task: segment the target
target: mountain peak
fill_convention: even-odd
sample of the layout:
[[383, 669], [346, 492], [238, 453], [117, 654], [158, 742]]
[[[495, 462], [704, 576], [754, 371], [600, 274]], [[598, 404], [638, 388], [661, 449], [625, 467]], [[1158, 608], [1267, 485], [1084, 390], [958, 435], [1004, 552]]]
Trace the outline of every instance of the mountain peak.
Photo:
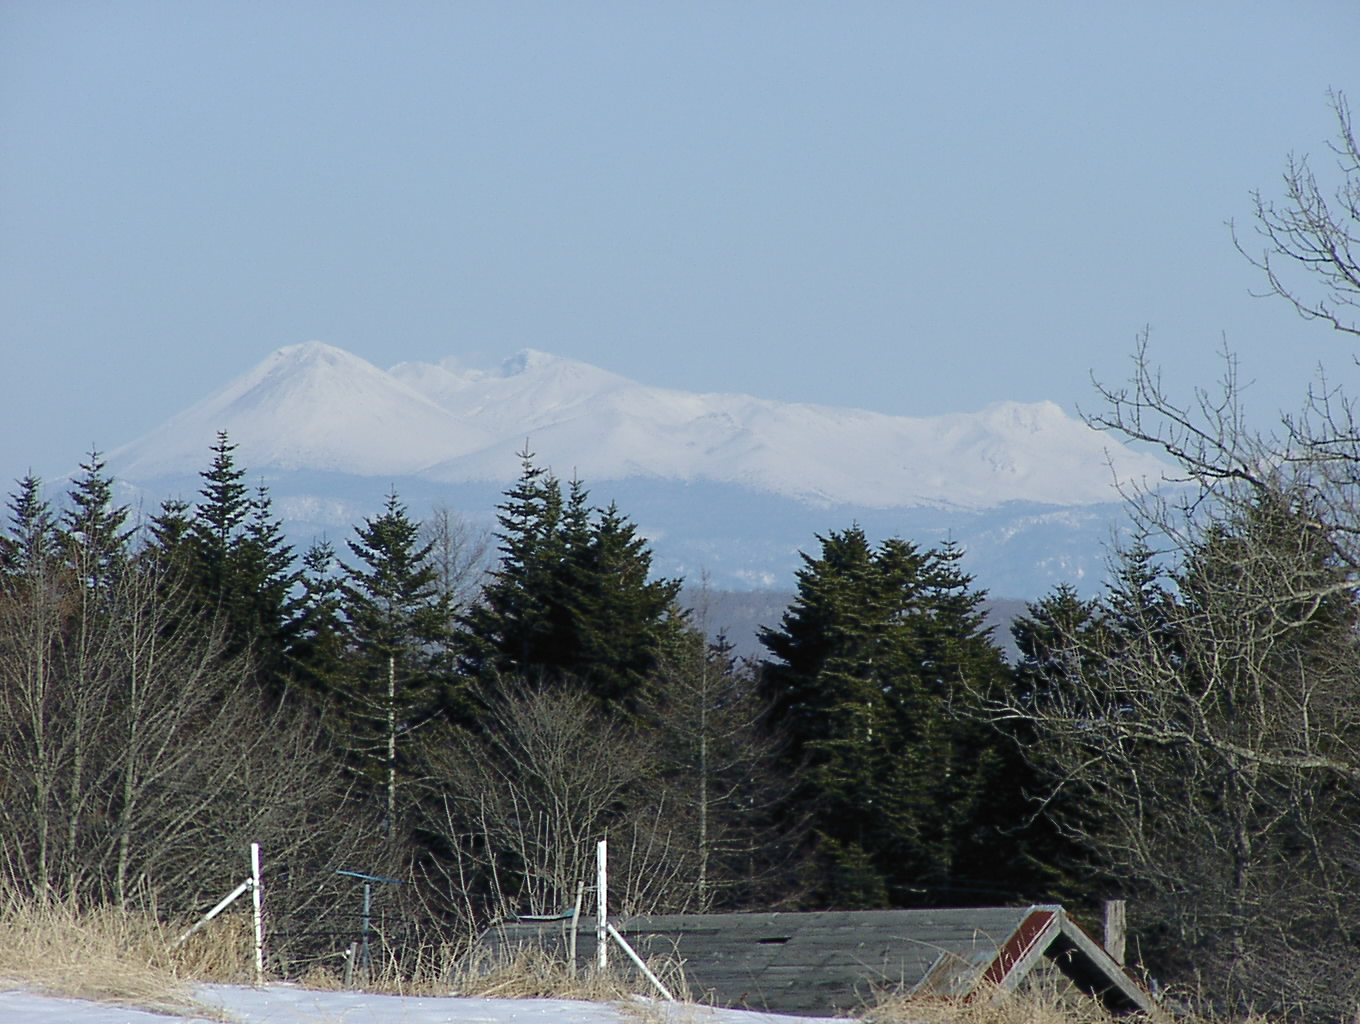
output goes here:
[[341, 366], [359, 364], [373, 366], [365, 360], [344, 349], [316, 340], [310, 340], [305, 342], [281, 347], [269, 355], [261, 365], [276, 366], [296, 366], [319, 365]]
[[534, 348], [526, 348], [520, 350], [500, 364], [499, 374], [506, 377], [515, 376], [536, 371], [571, 361]]
[[313, 469], [364, 474], [412, 474], [430, 463], [448, 457], [450, 450], [476, 449], [489, 440], [477, 430], [356, 354], [316, 340], [276, 349], [253, 368], [133, 443], [110, 453], [109, 465], [127, 479], [189, 474], [201, 468], [216, 433], [225, 431], [237, 446], [241, 463], [256, 471]]

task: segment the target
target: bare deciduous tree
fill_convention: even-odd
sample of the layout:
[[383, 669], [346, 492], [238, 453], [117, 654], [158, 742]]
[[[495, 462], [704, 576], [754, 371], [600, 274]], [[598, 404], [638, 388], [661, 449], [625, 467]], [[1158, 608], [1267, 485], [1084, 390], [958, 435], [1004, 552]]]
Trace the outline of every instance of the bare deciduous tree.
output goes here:
[[[1123, 555], [1102, 623], [1069, 632], [1041, 681], [995, 709], [1036, 737], [1029, 753], [1065, 796], [1051, 805], [1104, 871], [1136, 901], [1131, 907], [1144, 950], [1160, 970], [1222, 1009], [1270, 1011], [1312, 1019], [1338, 1019], [1356, 1013], [1360, 978], [1360, 895], [1354, 883], [1360, 860], [1360, 441], [1350, 400], [1321, 378], [1300, 411], [1264, 432], [1246, 422], [1232, 356], [1220, 387], [1177, 403], [1149, 363], [1142, 338], [1128, 386], [1100, 389], [1106, 408], [1092, 424], [1161, 450], [1175, 465], [1174, 480], [1127, 495], [1141, 547]], [[1289, 159], [1282, 202], [1253, 197], [1263, 253], [1243, 252], [1265, 273], [1271, 289], [1303, 314], [1349, 334], [1359, 334], [1360, 157], [1343, 96], [1334, 95], [1342, 183], [1329, 198], [1303, 159]]]
[[14, 891], [35, 897], [136, 907], [207, 908], [247, 873], [249, 843], [261, 842], [277, 884], [271, 886], [271, 904], [281, 920], [316, 904], [317, 880], [375, 848], [377, 829], [347, 812], [342, 775], [314, 717], [264, 693], [254, 681], [247, 652], [229, 653], [221, 630], [186, 613], [189, 596], [169, 568], [150, 559], [131, 559], [98, 580], [98, 590], [55, 557], [6, 578], [0, 595], [0, 871]]
[[474, 524], [444, 504], [435, 504], [430, 516], [421, 523], [421, 542], [430, 545], [430, 559], [437, 572], [437, 583], [441, 594], [455, 611], [463, 611], [475, 600], [486, 575], [490, 569], [495, 551], [491, 528]]
[[677, 837], [664, 791], [654, 783], [658, 772], [655, 742], [623, 719], [607, 716], [591, 696], [566, 687], [507, 681], [495, 692], [484, 690], [478, 697], [484, 708], [476, 730], [450, 728], [429, 736], [429, 768], [436, 819], [431, 825], [446, 833], [463, 863], [464, 886], [472, 876], [492, 891], [491, 917], [509, 913], [556, 913], [574, 904], [578, 883], [593, 881], [596, 844], [601, 839], [611, 840], [611, 903], [619, 913], [671, 909], [688, 876], [688, 846]]
[[[1360, 334], [1360, 153], [1344, 93], [1331, 93], [1332, 106], [1338, 122], [1338, 138], [1330, 147], [1337, 160], [1342, 181], [1331, 191], [1320, 185], [1306, 157], [1289, 157], [1283, 177], [1284, 199], [1276, 201], [1254, 192], [1256, 231], [1264, 244], [1259, 253], [1234, 232], [1237, 248], [1266, 275], [1270, 293], [1284, 298], [1305, 318], [1321, 320], [1346, 333]], [[1322, 295], [1313, 295], [1309, 284], [1300, 284], [1298, 276], [1311, 277], [1322, 284]]]
[[707, 913], [719, 907], [766, 907], [791, 894], [795, 855], [806, 832], [806, 823], [787, 816], [787, 802], [795, 781], [777, 770], [778, 737], [766, 726], [767, 703], [759, 696], [752, 670], [735, 662], [723, 644], [708, 647], [701, 633], [694, 633], [664, 659], [649, 689], [646, 717], [653, 722], [671, 824], [686, 853], [687, 909]]
[[1189, 407], [1172, 402], [1142, 350], [1129, 388], [1103, 392], [1110, 406], [1097, 424], [1163, 449], [1181, 470], [1172, 486], [1130, 494], [1132, 518], [1153, 554], [1141, 565], [1126, 561], [1105, 627], [1072, 634], [1048, 681], [1003, 709], [1004, 716], [1027, 721], [1037, 738], [1031, 754], [1065, 790], [1066, 828], [1083, 839], [1105, 870], [1136, 899], [1134, 915], [1161, 970], [1225, 1005], [1316, 1015], [1351, 1013], [1360, 979], [1360, 904], [1352, 881], [1360, 858], [1360, 609], [1356, 597], [1360, 552], [1360, 445], [1345, 402], [1321, 388], [1302, 415], [1286, 418], [1272, 435], [1252, 432], [1242, 419], [1231, 363], [1221, 392], [1199, 392]]

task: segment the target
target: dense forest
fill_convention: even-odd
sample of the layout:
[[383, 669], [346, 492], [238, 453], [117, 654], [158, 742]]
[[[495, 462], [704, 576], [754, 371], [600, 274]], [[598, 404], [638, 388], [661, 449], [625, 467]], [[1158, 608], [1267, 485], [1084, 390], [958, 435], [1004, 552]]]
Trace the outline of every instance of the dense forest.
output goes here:
[[[207, 454], [196, 501], [168, 501], [142, 521], [114, 502], [114, 483], [96, 452], [61, 496], [29, 476], [9, 495], [0, 544], [0, 877], [12, 898], [199, 913], [239, 882], [250, 842], [264, 845], [275, 969], [291, 973], [347, 944], [355, 929], [355, 870], [395, 880], [377, 893], [383, 945], [398, 962], [505, 915], [556, 913], [572, 905], [600, 838], [608, 838], [619, 912], [894, 907], [1060, 901], [1079, 911], [1111, 896], [1129, 899], [1133, 957], [1149, 977], [1218, 1011], [1264, 1010], [1311, 1019], [1340, 1018], [1360, 989], [1360, 597], [1360, 434], [1340, 393], [1320, 387], [1304, 412], [1264, 436], [1242, 423], [1231, 364], [1222, 390], [1176, 404], [1141, 348], [1132, 381], [1103, 391], [1102, 427], [1161, 449], [1181, 470], [1175, 487], [1129, 495], [1136, 541], [1113, 553], [1107, 589], [1092, 600], [1060, 585], [1012, 624], [1013, 664], [983, 620], [984, 591], [960, 567], [960, 550], [869, 537], [853, 523], [810, 539], [783, 618], [761, 632], [762, 658], [739, 658], [680, 597], [682, 581], [655, 578], [649, 549], [623, 508], [595, 505], [581, 481], [563, 484], [524, 453], [520, 478], [503, 494], [491, 553], [451, 511], [416, 518], [395, 492], [336, 549], [324, 541], [298, 553], [224, 434]], [[1286, 204], [1257, 208], [1271, 287], [1309, 317], [1357, 335], [1360, 155], [1338, 96], [1345, 185], [1330, 207], [1304, 164], [1291, 164]], [[1291, 265], [1322, 276], [1326, 297], [1310, 301], [1286, 275]]]
[[[276, 868], [270, 903], [275, 915], [314, 915], [337, 866], [410, 880], [407, 912], [428, 925], [559, 910], [571, 901], [597, 838], [614, 836], [625, 909], [656, 910], [974, 902], [1037, 897], [1048, 882], [1021, 857], [992, 864], [982, 850], [1004, 834], [1029, 837], [1028, 809], [982, 796], [1017, 767], [1013, 742], [957, 705], [1007, 688], [1008, 670], [978, 611], [983, 595], [958, 568], [958, 550], [921, 550], [899, 539], [874, 547], [856, 526], [817, 539], [781, 627], [765, 631], [770, 660], [737, 659], [725, 639], [706, 637], [701, 611], [679, 605], [680, 581], [652, 578], [649, 551], [622, 510], [592, 505], [581, 482], [564, 486], [525, 456], [522, 474], [500, 505], [497, 558], [483, 571], [482, 541], [446, 510], [421, 522], [391, 493], [380, 514], [356, 525], [342, 555], [323, 541], [299, 555], [287, 544], [265, 489], [251, 490], [228, 437], [218, 437], [196, 502], [169, 501], [141, 524], [113, 502], [114, 483], [93, 453], [66, 494], [49, 501], [31, 476], [10, 496], [1, 552], [7, 863], [14, 885], [38, 897], [132, 904], [197, 904], [230, 879], [244, 842], [263, 841]], [[280, 874], [300, 886], [296, 911]]]

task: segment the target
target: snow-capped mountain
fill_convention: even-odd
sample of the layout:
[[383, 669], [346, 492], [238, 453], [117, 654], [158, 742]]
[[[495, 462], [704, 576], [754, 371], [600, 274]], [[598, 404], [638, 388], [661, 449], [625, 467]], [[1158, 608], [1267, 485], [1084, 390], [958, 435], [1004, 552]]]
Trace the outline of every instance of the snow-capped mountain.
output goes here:
[[138, 487], [145, 508], [169, 495], [192, 499], [219, 430], [237, 445], [236, 462], [269, 486], [276, 511], [299, 546], [324, 533], [337, 542], [374, 511], [393, 486], [418, 516], [440, 504], [489, 525], [504, 485], [518, 476], [524, 446], [562, 479], [579, 477], [602, 504], [614, 500], [652, 542], [657, 571], [695, 581], [705, 574], [716, 588], [792, 588], [800, 552], [815, 549], [817, 534], [859, 523], [873, 537], [899, 535], [929, 546], [953, 539], [966, 548], [965, 568], [997, 596], [1035, 597], [1059, 580], [1093, 587], [1103, 573], [1104, 546], [1121, 511], [1113, 481], [1159, 481], [1163, 465], [1089, 428], [1051, 402], [994, 404], [978, 412], [922, 418], [768, 400], [739, 394], [698, 394], [647, 386], [585, 363], [527, 349], [492, 370], [463, 369], [456, 363], [402, 363], [386, 371], [334, 346], [311, 342], [279, 350], [237, 379], [107, 457], [115, 478]]
[[592, 483], [636, 478], [737, 485], [815, 505], [846, 504], [880, 509], [931, 504], [983, 510], [1012, 501], [1078, 506], [1113, 500], [1113, 479], [1157, 478], [1163, 468], [1154, 459], [1119, 446], [1051, 403], [997, 403], [977, 413], [921, 418], [767, 400], [736, 394], [700, 394], [650, 387], [586, 364], [527, 349], [492, 371], [460, 370], [450, 364], [402, 363], [386, 372], [339, 348], [313, 342], [278, 350], [254, 369], [109, 457], [119, 476], [136, 482], [197, 471], [217, 432], [225, 430], [238, 446], [238, 460], [259, 472], [318, 470], [364, 476], [415, 476], [438, 483], [509, 481], [520, 471], [516, 453], [528, 443], [538, 462]]
[[136, 482], [195, 472], [204, 467], [204, 456], [219, 431], [226, 430], [245, 464], [263, 470], [323, 470], [364, 475], [410, 474], [457, 451], [476, 451], [492, 440], [476, 428], [369, 362], [338, 348], [315, 341], [278, 350], [252, 369], [133, 442], [110, 453], [109, 462], [120, 478]]

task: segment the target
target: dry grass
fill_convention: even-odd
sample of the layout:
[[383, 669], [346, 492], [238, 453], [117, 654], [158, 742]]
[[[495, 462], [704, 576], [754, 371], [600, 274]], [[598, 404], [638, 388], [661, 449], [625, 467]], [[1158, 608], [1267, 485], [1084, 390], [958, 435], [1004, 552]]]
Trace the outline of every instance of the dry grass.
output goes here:
[[[506, 960], [468, 952], [469, 944], [426, 948], [413, 960], [409, 953], [400, 967], [392, 958], [375, 949], [372, 971], [355, 973], [354, 986], [367, 991], [388, 994], [514, 999], [556, 998], [603, 1002], [632, 1002], [637, 995], [656, 996], [656, 991], [640, 973], [617, 961], [605, 972], [584, 968], [574, 974], [561, 959], [539, 949], [525, 948]], [[317, 965], [298, 980], [306, 987], [325, 990], [341, 989], [343, 966], [332, 963], [326, 966]], [[647, 964], [679, 999], [689, 993], [678, 960]]]
[[[582, 969], [573, 976], [564, 963], [540, 950], [523, 949], [508, 962], [494, 963], [467, 958], [460, 963], [453, 984], [459, 994], [487, 998], [559, 998], [606, 1002], [633, 1001], [635, 996], [657, 997], [657, 991], [632, 965], [620, 962], [623, 958], [615, 953], [608, 970]], [[689, 992], [679, 960], [650, 960], [647, 965], [679, 1000], [687, 1000]]]
[[979, 993], [970, 999], [915, 998], [897, 993], [882, 993], [874, 1004], [858, 1017], [865, 1024], [1113, 1024], [1117, 1021], [1127, 1022], [1138, 1018], [1115, 1018], [1098, 1002], [1059, 986], [1034, 985], [1017, 992], [995, 991], [989, 994]]
[[0, 977], [36, 992], [106, 1002], [165, 1013], [210, 1015], [214, 1013], [191, 999], [191, 982], [248, 980], [250, 963], [249, 922], [221, 919], [174, 952], [167, 949], [181, 931], [146, 915], [105, 908], [84, 910], [62, 903], [42, 905], [10, 898], [0, 903]]

